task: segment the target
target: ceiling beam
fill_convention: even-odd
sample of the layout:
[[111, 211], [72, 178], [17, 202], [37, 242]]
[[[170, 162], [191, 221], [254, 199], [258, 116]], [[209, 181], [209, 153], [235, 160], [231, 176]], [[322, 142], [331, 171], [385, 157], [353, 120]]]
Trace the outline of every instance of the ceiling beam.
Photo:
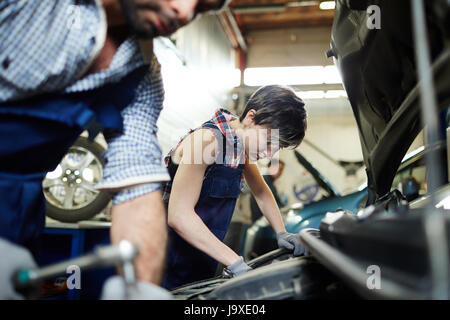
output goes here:
[[230, 42], [234, 49], [239, 49], [245, 52], [247, 51], [247, 45], [245, 40], [242, 34], [238, 24], [236, 21], [235, 17], [228, 8], [221, 12], [218, 16], [224, 30], [228, 37]]
[[248, 31], [266, 29], [274, 29], [298, 27], [319, 26], [331, 26], [333, 21], [334, 14], [334, 10], [319, 10], [320, 0], [233, 0], [230, 7], [235, 16], [239, 20], [241, 29], [244, 34]]

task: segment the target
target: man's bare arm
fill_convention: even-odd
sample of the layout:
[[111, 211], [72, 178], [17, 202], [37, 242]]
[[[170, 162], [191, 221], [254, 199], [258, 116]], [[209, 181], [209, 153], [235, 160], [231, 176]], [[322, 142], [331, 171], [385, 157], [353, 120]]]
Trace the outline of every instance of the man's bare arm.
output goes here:
[[160, 284], [161, 279], [164, 266], [164, 261], [166, 252], [167, 232], [166, 214], [160, 191], [155, 191], [127, 202], [113, 206], [112, 213], [111, 242], [115, 244], [124, 239], [128, 240], [139, 246], [139, 255], [136, 261], [136, 267], [139, 280]]

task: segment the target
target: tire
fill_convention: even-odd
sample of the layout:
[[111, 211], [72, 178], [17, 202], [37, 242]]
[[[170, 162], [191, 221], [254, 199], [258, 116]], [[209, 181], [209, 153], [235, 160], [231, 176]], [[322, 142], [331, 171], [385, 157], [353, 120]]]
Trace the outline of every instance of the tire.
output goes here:
[[58, 166], [54, 171], [47, 174], [43, 182], [43, 190], [46, 201], [46, 212], [47, 216], [56, 220], [63, 222], [73, 223], [92, 218], [103, 210], [111, 200], [111, 196], [107, 192], [95, 190], [93, 186], [103, 178], [103, 170], [104, 162], [102, 158], [105, 148], [95, 141], [93, 142], [84, 137], [79, 137], [63, 158]]

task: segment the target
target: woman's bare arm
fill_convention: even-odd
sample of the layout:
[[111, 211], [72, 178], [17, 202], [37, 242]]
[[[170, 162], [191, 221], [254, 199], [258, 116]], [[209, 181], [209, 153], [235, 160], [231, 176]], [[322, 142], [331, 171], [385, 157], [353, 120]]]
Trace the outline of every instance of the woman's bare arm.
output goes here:
[[244, 171], [244, 176], [249, 187], [260, 209], [263, 214], [267, 219], [276, 233], [284, 232], [286, 231], [280, 211], [273, 195], [270, 189], [262, 177], [256, 164], [246, 163]]
[[[227, 246], [214, 235], [203, 222], [197, 214], [194, 209], [199, 198], [206, 168], [213, 162], [215, 155], [213, 154], [201, 156], [198, 155], [198, 150], [204, 150], [216, 141], [213, 133], [209, 130], [201, 130], [194, 131], [185, 143], [184, 143], [180, 162], [173, 183], [169, 202], [168, 213], [168, 224], [184, 239], [192, 245], [221, 263], [228, 266], [236, 261], [240, 258], [232, 249]], [[198, 143], [202, 143], [202, 149], [196, 148]], [[203, 159], [199, 164], [199, 157]]]

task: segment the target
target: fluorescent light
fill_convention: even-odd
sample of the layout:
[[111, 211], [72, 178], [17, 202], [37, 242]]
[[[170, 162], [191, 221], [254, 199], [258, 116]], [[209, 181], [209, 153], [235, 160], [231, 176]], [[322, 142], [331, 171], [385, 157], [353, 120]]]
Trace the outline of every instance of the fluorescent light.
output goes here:
[[318, 1], [296, 1], [294, 2], [289, 2], [285, 5], [288, 7], [301, 7], [310, 6], [314, 6], [318, 4]]
[[244, 72], [244, 81], [247, 86], [261, 86], [273, 84], [286, 85], [306, 85], [329, 84], [340, 84], [342, 81], [336, 66], [302, 66], [300, 67], [281, 67], [259, 68], [247, 68]]
[[340, 75], [339, 71], [335, 65], [331, 65], [329, 66], [325, 66], [323, 71], [324, 83], [329, 84], [331, 84], [342, 83], [342, 79]]
[[284, 67], [262, 68], [246, 68], [244, 75], [245, 83], [250, 86], [259, 86], [273, 84], [285, 85], [304, 84], [319, 84], [323, 82], [322, 75], [322, 71], [323, 67], [320, 66], [316, 67]]
[[322, 10], [331, 10], [335, 9], [335, 1], [324, 1], [320, 3], [319, 8]]
[[347, 97], [346, 91], [344, 90], [328, 90], [325, 94], [325, 98], [329, 99], [336, 98], [340, 98]]
[[347, 96], [345, 90], [329, 90], [325, 92], [326, 91], [320, 90], [313, 90], [309, 91], [297, 91], [296, 94], [301, 98], [306, 100], [311, 99], [327, 99], [346, 98]]
[[304, 100], [315, 99], [321, 99], [325, 98], [325, 92], [321, 90], [316, 90], [312, 91], [300, 91], [296, 92], [297, 96]]

